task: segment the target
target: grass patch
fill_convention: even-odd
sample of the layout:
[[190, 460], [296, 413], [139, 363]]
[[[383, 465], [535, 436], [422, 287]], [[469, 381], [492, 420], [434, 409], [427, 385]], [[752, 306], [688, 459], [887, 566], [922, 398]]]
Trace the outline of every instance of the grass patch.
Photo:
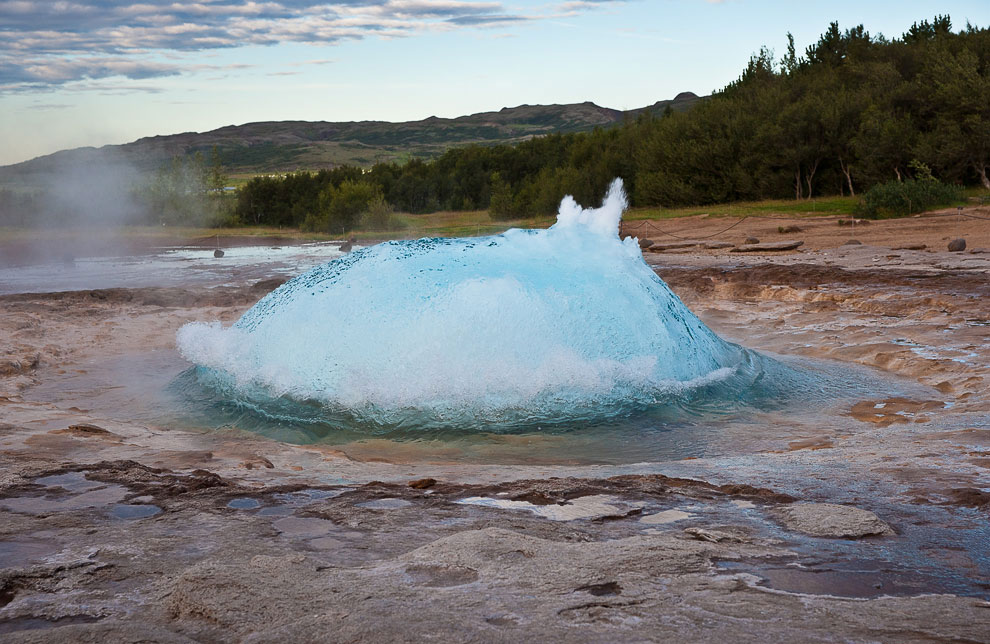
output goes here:
[[[425, 214], [394, 213], [403, 228], [391, 231], [354, 231], [348, 234], [362, 241], [432, 237], [468, 237], [498, 234], [510, 228], [546, 228], [555, 222], [554, 216], [523, 218], [494, 222], [485, 210], [447, 211]], [[623, 217], [624, 221], [660, 220], [701, 215], [738, 218], [748, 216], [812, 217], [819, 216], [853, 217], [860, 197], [827, 197], [813, 200], [770, 200], [667, 209], [653, 208], [631, 208]], [[218, 235], [222, 237], [271, 238], [292, 242], [340, 240], [340, 234], [305, 232], [296, 229], [258, 226], [227, 228], [138, 226], [126, 226], [112, 230], [113, 237], [157, 240], [166, 245], [195, 241]], [[0, 226], [0, 238], [4, 241], [66, 240], [81, 239], [102, 233], [99, 229], [65, 228], [25, 228]], [[990, 192], [980, 188], [967, 188], [963, 194], [971, 206], [983, 201], [990, 202]], [[237, 180], [247, 180], [255, 174], [237, 175]]]
[[766, 200], [674, 208], [632, 208], [623, 216], [624, 220], [631, 221], [653, 219], [667, 219], [703, 215], [729, 217], [760, 216], [812, 217], [817, 216], [852, 216], [859, 201], [859, 197], [825, 197], [808, 200]]
[[497, 234], [511, 228], [546, 228], [555, 221], [555, 217], [540, 217], [493, 221], [485, 210], [473, 211], [445, 211], [419, 215], [396, 213], [396, 217], [404, 224], [404, 229], [392, 232], [372, 231], [365, 232], [359, 231], [354, 234], [358, 239], [367, 238], [467, 237]]

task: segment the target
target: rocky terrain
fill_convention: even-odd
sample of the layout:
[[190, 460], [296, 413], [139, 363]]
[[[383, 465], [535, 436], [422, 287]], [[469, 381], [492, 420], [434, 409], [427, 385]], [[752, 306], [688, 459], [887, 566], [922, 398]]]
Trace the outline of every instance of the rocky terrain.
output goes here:
[[[805, 242], [795, 250], [740, 253], [698, 244], [646, 253], [645, 258], [695, 312], [722, 336], [758, 350], [870, 371], [901, 386], [824, 409], [815, 416], [774, 414], [737, 452], [654, 462], [607, 464], [530, 458], [561, 437], [497, 436], [500, 458], [485, 460], [439, 441], [395, 442], [378, 439], [299, 445], [279, 442], [229, 426], [207, 429], [152, 423], [127, 401], [128, 372], [154, 354], [151, 370], [182, 369], [173, 349], [175, 329], [191, 319], [234, 320], [274, 283], [159, 289], [112, 289], [0, 297], [0, 640], [13, 642], [416, 641], [623, 641], [990, 642], [990, 398], [986, 388], [990, 371], [990, 255], [970, 251], [990, 246], [988, 222], [946, 216], [882, 222], [856, 228], [854, 245], [847, 228], [823, 217], [795, 232], [779, 233], [780, 222], [754, 221], [712, 238], [739, 245], [752, 235], [761, 243], [792, 239]], [[662, 222], [665, 232], [698, 240], [726, 228], [726, 221], [696, 219]], [[947, 242], [963, 236], [969, 250], [950, 253]]]

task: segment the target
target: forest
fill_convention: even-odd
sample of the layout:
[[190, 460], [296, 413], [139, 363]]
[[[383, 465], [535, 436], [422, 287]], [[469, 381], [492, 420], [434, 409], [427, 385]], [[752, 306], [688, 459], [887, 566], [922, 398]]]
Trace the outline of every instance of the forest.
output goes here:
[[369, 169], [344, 167], [277, 178], [256, 178], [239, 191], [236, 215], [246, 223], [294, 226], [329, 230], [349, 228], [358, 224], [362, 203], [384, 203], [404, 212], [421, 213], [439, 210], [488, 209], [495, 219], [553, 213], [563, 195], [572, 194], [580, 203], [596, 203], [613, 177], [623, 177], [633, 205], [666, 207], [773, 198], [808, 199], [818, 195], [859, 194], [894, 181], [990, 186], [990, 30], [969, 25], [955, 33], [947, 15], [918, 22], [896, 40], [870, 34], [863, 26], [842, 30], [835, 22], [801, 55], [789, 33], [787, 51], [779, 59], [766, 47], [753, 55], [737, 80], [687, 111], [642, 116], [616, 127], [585, 133], [541, 136], [516, 145], [476, 146], [452, 149], [433, 161], [379, 164]]
[[[387, 227], [394, 210], [409, 213], [487, 209], [494, 220], [552, 214], [563, 196], [571, 193], [581, 204], [596, 204], [614, 176], [623, 178], [633, 206], [670, 207], [777, 198], [807, 199], [831, 195], [867, 195], [866, 204], [899, 199], [918, 205], [914, 194], [927, 195], [932, 203], [951, 201], [959, 186], [980, 185], [990, 190], [990, 29], [968, 25], [954, 32], [948, 15], [918, 22], [897, 39], [871, 34], [862, 25], [843, 30], [835, 22], [801, 54], [789, 33], [787, 50], [779, 57], [765, 46], [752, 56], [736, 81], [684, 111], [646, 112], [617, 126], [581, 133], [541, 135], [513, 145], [454, 147], [433, 160], [378, 164], [368, 168], [342, 166], [318, 171], [255, 177], [228, 198], [214, 198], [210, 214], [215, 224], [285, 226], [339, 233], [357, 227]], [[168, 171], [181, 174], [181, 164], [163, 172], [143, 196], [147, 220], [185, 223], [195, 210], [178, 205], [188, 189], [169, 188]], [[889, 213], [905, 214], [913, 208], [890, 208]]]

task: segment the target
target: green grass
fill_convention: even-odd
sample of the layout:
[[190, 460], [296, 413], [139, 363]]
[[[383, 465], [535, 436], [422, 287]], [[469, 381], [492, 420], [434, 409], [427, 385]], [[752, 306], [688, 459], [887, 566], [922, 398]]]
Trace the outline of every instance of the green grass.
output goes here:
[[990, 204], [990, 191], [980, 186], [964, 188], [963, 193], [966, 205], [985, 205]]
[[466, 237], [496, 234], [511, 228], [545, 228], [552, 224], [555, 219], [550, 217], [523, 218], [504, 221], [493, 221], [485, 210], [473, 211], [447, 211], [418, 215], [399, 213], [395, 215], [403, 225], [401, 229], [390, 231], [356, 231], [353, 235], [360, 240], [365, 239], [389, 239], [431, 237]]
[[702, 215], [732, 217], [757, 216], [769, 216], [776, 215], [794, 217], [833, 216], [853, 216], [859, 197], [837, 197], [833, 196], [808, 200], [767, 200], [664, 209], [660, 208], [632, 208], [623, 217], [628, 221], [651, 219], [666, 219]]
[[[391, 231], [355, 231], [347, 235], [362, 241], [427, 237], [465, 237], [496, 234], [511, 228], [546, 228], [556, 220], [552, 216], [493, 221], [485, 210], [468, 211], [446, 211], [420, 215], [395, 213], [402, 227]], [[657, 220], [702, 215], [721, 217], [767, 216], [796, 217], [830, 216], [853, 217], [859, 197], [827, 197], [813, 200], [768, 200], [671, 209], [651, 208], [632, 208], [624, 216], [625, 221]], [[268, 237], [292, 242], [336, 240], [341, 238], [340, 234], [311, 233], [288, 228], [253, 226], [233, 228], [127, 226], [114, 230], [114, 237], [159, 240], [164, 244], [175, 244], [203, 239], [217, 235], [228, 237]], [[43, 229], [0, 227], [0, 239], [13, 242], [22, 241], [62, 239], [68, 240], [91, 236], [98, 230], [73, 228]], [[968, 203], [973, 206], [990, 197], [990, 192], [980, 188], [967, 188], [964, 193]], [[245, 180], [253, 175], [244, 174], [232, 176], [232, 181]]]
[[[664, 219], [702, 215], [731, 217], [780, 215], [792, 217], [835, 216], [852, 216], [859, 198], [853, 197], [828, 197], [823, 199], [801, 200], [769, 200], [672, 209], [648, 208], [632, 208], [622, 217], [626, 221], [639, 221], [653, 219]], [[389, 232], [358, 231], [353, 235], [359, 239], [382, 239], [393, 238], [473, 236], [495, 234], [510, 228], [546, 228], [556, 220], [553, 216], [517, 219], [508, 221], [492, 221], [485, 210], [471, 211], [440, 212], [422, 215], [396, 214], [406, 228]]]

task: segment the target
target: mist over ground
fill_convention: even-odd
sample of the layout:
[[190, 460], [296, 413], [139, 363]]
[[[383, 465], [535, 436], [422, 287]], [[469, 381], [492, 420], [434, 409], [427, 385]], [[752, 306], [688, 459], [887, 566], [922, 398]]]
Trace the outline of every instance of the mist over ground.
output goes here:
[[209, 226], [218, 224], [226, 201], [222, 188], [225, 179], [218, 160], [208, 166], [202, 154], [178, 157], [153, 172], [141, 167], [126, 155], [112, 148], [80, 150], [70, 156], [56, 156], [43, 169], [19, 176], [10, 173], [0, 185], [0, 229], [7, 229], [0, 244], [0, 266], [61, 260], [68, 263], [78, 257], [95, 254], [120, 254], [136, 249], [130, 226], [161, 227], [163, 233], [174, 226]]

